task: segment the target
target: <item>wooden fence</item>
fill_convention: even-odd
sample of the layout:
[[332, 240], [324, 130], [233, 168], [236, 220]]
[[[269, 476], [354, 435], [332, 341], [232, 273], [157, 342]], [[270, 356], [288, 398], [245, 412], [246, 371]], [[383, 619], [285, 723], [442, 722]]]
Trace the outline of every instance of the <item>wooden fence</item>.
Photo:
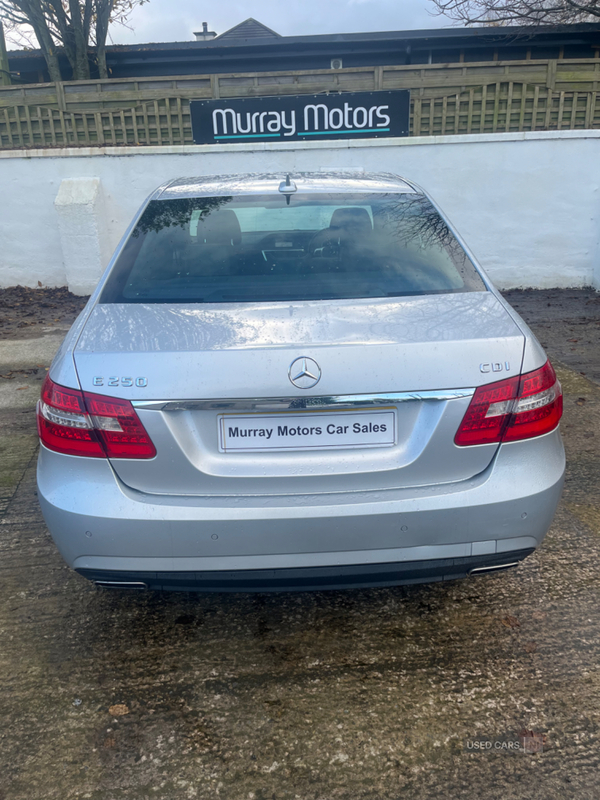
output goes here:
[[195, 76], [128, 80], [124, 79], [0, 87], [0, 149], [16, 148], [188, 144], [193, 143], [188, 101], [198, 99], [398, 89], [411, 89], [410, 135], [419, 135], [600, 128], [600, 59], [577, 59], [442, 65], [402, 66], [331, 70]]

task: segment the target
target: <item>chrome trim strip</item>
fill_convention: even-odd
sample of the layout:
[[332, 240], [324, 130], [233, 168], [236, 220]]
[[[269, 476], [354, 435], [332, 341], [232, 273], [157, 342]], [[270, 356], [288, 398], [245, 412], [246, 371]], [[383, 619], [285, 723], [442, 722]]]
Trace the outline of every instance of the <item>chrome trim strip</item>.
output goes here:
[[107, 588], [141, 590], [147, 590], [148, 586], [145, 582], [137, 581], [116, 581], [102, 580], [98, 579], [93, 581], [96, 586], [103, 588]]
[[452, 390], [387, 393], [377, 394], [301, 397], [224, 399], [163, 401], [133, 401], [132, 405], [137, 409], [167, 411], [200, 410], [212, 410], [221, 412], [233, 410], [276, 411], [348, 407], [355, 408], [381, 406], [410, 401], [446, 401], [459, 398], [471, 397], [474, 393], [474, 388]]
[[487, 566], [479, 567], [474, 568], [469, 571], [469, 575], [474, 574], [478, 574], [491, 572], [508, 569], [513, 567], [518, 566], [519, 562], [509, 562], [504, 564]]

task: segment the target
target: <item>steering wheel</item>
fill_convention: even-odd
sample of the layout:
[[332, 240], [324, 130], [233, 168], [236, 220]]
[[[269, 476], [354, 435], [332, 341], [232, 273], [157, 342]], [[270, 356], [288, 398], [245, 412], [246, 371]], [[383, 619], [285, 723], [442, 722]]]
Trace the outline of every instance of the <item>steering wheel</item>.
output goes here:
[[325, 228], [315, 234], [308, 243], [308, 252], [311, 257], [334, 257], [339, 255], [341, 247], [341, 232], [339, 229]]

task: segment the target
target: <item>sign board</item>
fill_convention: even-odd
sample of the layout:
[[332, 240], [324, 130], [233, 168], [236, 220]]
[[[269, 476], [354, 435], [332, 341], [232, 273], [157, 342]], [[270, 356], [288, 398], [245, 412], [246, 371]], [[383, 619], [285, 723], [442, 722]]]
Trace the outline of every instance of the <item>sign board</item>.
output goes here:
[[250, 98], [190, 101], [193, 137], [196, 144], [254, 141], [299, 141], [337, 139], [356, 139], [407, 136], [409, 132], [410, 91], [388, 91]]
[[309, 411], [294, 413], [283, 413], [272, 415], [248, 414], [239, 416], [224, 414], [219, 417], [219, 452], [232, 452], [289, 451], [355, 448], [392, 447], [396, 442], [396, 410], [387, 408], [337, 412], [327, 411], [320, 413]]

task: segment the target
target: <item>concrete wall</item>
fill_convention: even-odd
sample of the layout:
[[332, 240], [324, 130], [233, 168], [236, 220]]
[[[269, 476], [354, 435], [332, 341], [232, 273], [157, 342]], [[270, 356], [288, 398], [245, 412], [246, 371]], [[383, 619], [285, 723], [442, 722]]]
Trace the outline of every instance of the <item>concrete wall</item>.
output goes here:
[[0, 285], [67, 286], [80, 293], [89, 292], [138, 206], [157, 185], [173, 177], [244, 172], [292, 172], [330, 168], [363, 168], [367, 171], [387, 171], [403, 175], [426, 188], [456, 226], [497, 285], [502, 288], [600, 286], [600, 131], [564, 131], [556, 132], [491, 134], [361, 141], [125, 148], [99, 148], [0, 152]]

